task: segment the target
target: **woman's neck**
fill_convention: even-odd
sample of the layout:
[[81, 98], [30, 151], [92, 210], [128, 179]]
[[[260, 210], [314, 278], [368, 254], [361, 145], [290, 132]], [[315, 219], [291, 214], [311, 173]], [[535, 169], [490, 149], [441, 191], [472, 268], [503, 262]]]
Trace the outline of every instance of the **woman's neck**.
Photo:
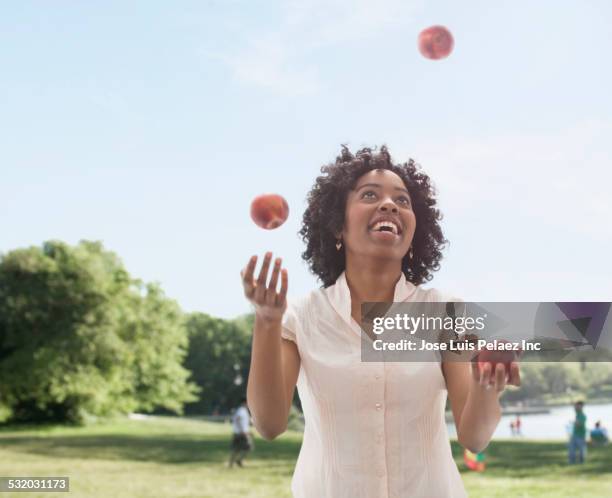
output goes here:
[[361, 324], [361, 305], [365, 302], [392, 302], [394, 298], [396, 285], [401, 275], [401, 266], [396, 264], [388, 267], [359, 267], [348, 265], [345, 271], [345, 275], [351, 296], [351, 313], [354, 319]]

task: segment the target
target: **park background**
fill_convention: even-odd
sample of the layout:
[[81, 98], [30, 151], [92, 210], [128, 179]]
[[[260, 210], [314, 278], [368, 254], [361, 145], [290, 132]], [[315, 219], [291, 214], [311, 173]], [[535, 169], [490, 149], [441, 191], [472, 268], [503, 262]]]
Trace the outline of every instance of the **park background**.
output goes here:
[[[611, 301], [612, 259], [609, 186], [612, 180], [612, 71], [610, 65], [612, 6], [604, 0], [487, 2], [314, 0], [253, 2], [212, 0], [205, 2], [107, 2], [100, 4], [17, 2], [0, 5], [0, 227], [0, 475], [70, 475], [74, 496], [286, 496], [300, 441], [299, 399], [287, 434], [272, 443], [258, 439], [247, 469], [225, 469], [230, 430], [222, 421], [245, 392], [252, 320], [238, 276], [250, 256], [272, 250], [289, 270], [290, 296], [301, 296], [319, 286], [300, 258], [304, 246], [297, 235], [307, 193], [323, 164], [334, 161], [343, 143], [354, 149], [386, 143], [396, 163], [414, 158], [435, 181], [449, 246], [431, 286], [472, 301]], [[612, 427], [611, 364], [523, 364], [523, 387], [508, 392], [502, 401], [511, 408], [544, 407], [559, 431], [543, 440], [536, 433], [517, 441], [498, 433], [487, 451], [489, 468], [482, 475], [466, 472], [456, 443], [453, 447], [470, 496], [603, 496], [612, 486], [610, 447], [593, 450], [582, 467], [565, 467], [566, 412], [554, 411], [580, 397]], [[289, 221], [275, 231], [261, 231], [249, 218], [250, 200], [263, 192], [281, 193], [290, 203]], [[433, 24], [444, 24], [455, 34], [455, 52], [443, 61], [426, 61], [415, 48], [418, 31]], [[533, 421], [540, 415], [524, 416], [525, 432]]]

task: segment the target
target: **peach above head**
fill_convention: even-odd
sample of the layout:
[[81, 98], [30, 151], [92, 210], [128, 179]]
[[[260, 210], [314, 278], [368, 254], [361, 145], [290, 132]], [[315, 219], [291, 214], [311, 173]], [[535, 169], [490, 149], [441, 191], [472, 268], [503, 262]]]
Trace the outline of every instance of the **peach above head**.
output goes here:
[[453, 49], [454, 43], [453, 37], [449, 30], [443, 26], [436, 25], [423, 30], [418, 37], [418, 47], [421, 54], [428, 59], [436, 60], [448, 57]]
[[259, 227], [270, 230], [280, 227], [286, 220], [289, 214], [289, 207], [287, 201], [281, 196], [277, 194], [263, 194], [255, 198], [251, 204], [251, 218]]

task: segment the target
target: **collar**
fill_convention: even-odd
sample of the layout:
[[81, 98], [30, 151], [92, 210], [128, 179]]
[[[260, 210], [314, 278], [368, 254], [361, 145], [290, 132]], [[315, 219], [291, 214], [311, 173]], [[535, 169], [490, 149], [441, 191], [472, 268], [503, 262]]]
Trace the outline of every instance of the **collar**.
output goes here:
[[[354, 320], [351, 315], [351, 299], [350, 290], [346, 278], [345, 271], [343, 271], [334, 284], [326, 289], [325, 292], [331, 304], [335, 310], [342, 318], [349, 325], [360, 333], [360, 327]], [[404, 302], [409, 300], [416, 290], [416, 286], [407, 280], [403, 272], [401, 274], [395, 286], [393, 302]]]

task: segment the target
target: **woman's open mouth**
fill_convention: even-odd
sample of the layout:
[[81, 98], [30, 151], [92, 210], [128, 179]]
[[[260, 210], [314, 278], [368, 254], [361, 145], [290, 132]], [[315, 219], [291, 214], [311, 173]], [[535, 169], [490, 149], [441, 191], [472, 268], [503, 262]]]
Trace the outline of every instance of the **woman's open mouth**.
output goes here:
[[383, 220], [385, 221], [380, 221], [374, 224], [370, 229], [372, 236], [378, 240], [392, 241], [400, 238], [401, 230], [400, 226], [392, 221]]
[[382, 240], [394, 240], [399, 239], [400, 236], [390, 231], [375, 231], [371, 230], [370, 232], [375, 239]]

